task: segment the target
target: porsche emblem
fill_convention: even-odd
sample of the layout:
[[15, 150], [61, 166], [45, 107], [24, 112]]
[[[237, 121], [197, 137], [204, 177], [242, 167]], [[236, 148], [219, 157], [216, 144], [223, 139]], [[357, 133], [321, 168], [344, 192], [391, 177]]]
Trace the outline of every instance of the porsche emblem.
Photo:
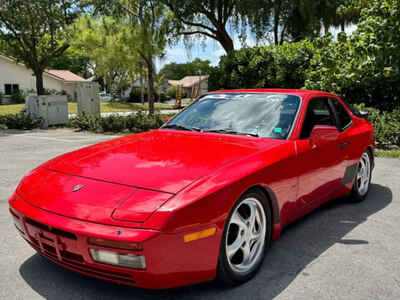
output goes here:
[[72, 192], [76, 192], [82, 189], [84, 186], [80, 184], [76, 185], [73, 189]]

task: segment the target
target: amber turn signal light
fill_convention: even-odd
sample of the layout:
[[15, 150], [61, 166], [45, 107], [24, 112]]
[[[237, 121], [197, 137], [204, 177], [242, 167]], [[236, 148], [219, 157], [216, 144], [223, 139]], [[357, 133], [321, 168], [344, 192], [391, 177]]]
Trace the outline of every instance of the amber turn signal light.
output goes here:
[[91, 245], [101, 246], [102, 247], [118, 249], [140, 251], [144, 249], [140, 243], [130, 242], [124, 242], [112, 240], [108, 240], [100, 238], [89, 237], [87, 242]]
[[206, 238], [215, 234], [216, 232], [216, 228], [214, 227], [212, 228], [206, 229], [201, 231], [185, 235], [184, 238], [184, 242], [189, 242], [200, 239]]

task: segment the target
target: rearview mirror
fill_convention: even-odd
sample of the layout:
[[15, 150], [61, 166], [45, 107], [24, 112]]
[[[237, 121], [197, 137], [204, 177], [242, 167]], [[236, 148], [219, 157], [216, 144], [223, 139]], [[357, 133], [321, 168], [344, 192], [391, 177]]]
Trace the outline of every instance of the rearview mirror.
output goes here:
[[310, 136], [310, 141], [313, 148], [319, 147], [328, 142], [337, 140], [338, 136], [339, 136], [339, 132], [337, 128], [333, 126], [322, 126], [318, 125], [313, 128], [313, 129]]

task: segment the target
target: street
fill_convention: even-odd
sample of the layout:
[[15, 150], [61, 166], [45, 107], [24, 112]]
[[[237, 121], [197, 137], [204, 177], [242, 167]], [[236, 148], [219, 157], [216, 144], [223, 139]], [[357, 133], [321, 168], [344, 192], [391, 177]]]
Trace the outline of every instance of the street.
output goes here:
[[17, 233], [8, 210], [8, 199], [25, 173], [51, 158], [63, 153], [88, 145], [116, 137], [115, 136], [77, 132], [67, 129], [44, 130], [27, 131], [0, 131], [0, 243], [0, 299], [178, 299], [373, 299], [400, 299], [400, 160], [377, 158], [370, 193], [364, 202], [357, 204], [351, 204], [339, 199], [329, 203], [284, 230], [281, 237], [273, 243], [260, 271], [254, 279], [244, 285], [229, 289], [212, 282], [165, 291], [151, 291], [130, 287], [122, 286], [83, 276], [55, 265], [40, 257]]

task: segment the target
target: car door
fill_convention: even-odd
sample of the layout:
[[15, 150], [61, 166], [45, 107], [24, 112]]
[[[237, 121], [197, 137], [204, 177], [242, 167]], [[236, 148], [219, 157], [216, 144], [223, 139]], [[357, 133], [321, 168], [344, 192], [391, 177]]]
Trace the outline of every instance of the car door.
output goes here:
[[336, 126], [337, 121], [333, 110], [328, 98], [320, 97], [310, 99], [299, 137], [296, 141], [297, 154], [298, 180], [298, 195], [297, 199], [298, 207], [303, 207], [315, 203], [316, 205], [330, 198], [330, 195], [340, 186], [343, 173], [343, 156], [340, 147], [339, 139], [330, 140], [322, 145], [317, 147], [311, 143], [310, 136], [312, 131], [315, 126]]
[[342, 184], [351, 184], [357, 170], [357, 163], [352, 162], [352, 153], [357, 151], [359, 147], [356, 139], [352, 132], [351, 128], [353, 124], [352, 119], [350, 115], [341, 102], [336, 98], [330, 98], [329, 101], [332, 108], [335, 114], [336, 122], [337, 127], [339, 131], [339, 144], [340, 154], [342, 157]]

